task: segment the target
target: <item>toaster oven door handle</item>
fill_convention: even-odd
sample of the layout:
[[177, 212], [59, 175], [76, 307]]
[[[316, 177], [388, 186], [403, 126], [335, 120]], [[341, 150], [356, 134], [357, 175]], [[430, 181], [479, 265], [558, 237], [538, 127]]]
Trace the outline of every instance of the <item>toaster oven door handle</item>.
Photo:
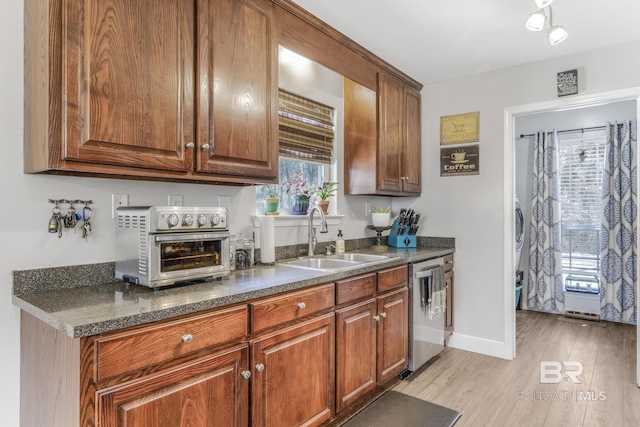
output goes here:
[[190, 241], [205, 240], [211, 240], [216, 239], [227, 238], [231, 235], [227, 232], [223, 233], [186, 233], [182, 234], [160, 235], [156, 235], [154, 240], [157, 242]]

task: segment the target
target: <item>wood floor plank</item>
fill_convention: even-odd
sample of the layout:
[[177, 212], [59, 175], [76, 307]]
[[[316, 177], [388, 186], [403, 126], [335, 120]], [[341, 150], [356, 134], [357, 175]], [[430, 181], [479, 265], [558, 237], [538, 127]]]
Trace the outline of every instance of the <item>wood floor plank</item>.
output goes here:
[[[399, 391], [461, 412], [462, 416], [455, 427], [509, 427], [513, 426], [538, 427], [640, 426], [640, 390], [636, 383], [637, 342], [635, 326], [604, 322], [600, 323], [563, 318], [556, 315], [523, 310], [516, 313], [516, 339], [517, 357], [513, 360], [505, 360], [447, 347], [432, 364], [408, 381], [403, 381], [394, 388]], [[568, 377], [556, 384], [540, 384], [540, 361], [581, 362], [584, 369], [576, 385]]]

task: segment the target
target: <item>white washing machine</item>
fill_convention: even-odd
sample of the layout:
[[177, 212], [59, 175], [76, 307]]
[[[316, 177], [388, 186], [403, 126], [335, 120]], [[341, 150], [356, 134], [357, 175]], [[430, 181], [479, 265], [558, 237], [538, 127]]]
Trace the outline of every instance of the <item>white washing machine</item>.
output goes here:
[[515, 267], [516, 271], [520, 269], [520, 262], [522, 250], [524, 243], [525, 228], [523, 211], [517, 195], [515, 197], [515, 237], [516, 241], [515, 248], [516, 249], [515, 256]]

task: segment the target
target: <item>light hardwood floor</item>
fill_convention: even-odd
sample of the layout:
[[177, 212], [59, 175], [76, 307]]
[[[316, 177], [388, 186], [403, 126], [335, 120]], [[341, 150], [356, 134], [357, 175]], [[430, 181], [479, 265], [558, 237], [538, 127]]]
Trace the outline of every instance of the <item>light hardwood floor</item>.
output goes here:
[[[516, 315], [516, 359], [510, 361], [447, 347], [433, 363], [422, 372], [399, 383], [395, 390], [459, 411], [462, 415], [455, 427], [483, 426], [498, 427], [526, 426], [535, 427], [579, 426], [640, 427], [640, 390], [636, 383], [636, 326], [605, 322], [599, 323], [565, 319], [561, 316], [530, 311], [518, 311]], [[540, 361], [581, 361], [585, 370], [579, 377], [580, 385], [568, 379], [556, 384], [541, 384], [540, 377]]]

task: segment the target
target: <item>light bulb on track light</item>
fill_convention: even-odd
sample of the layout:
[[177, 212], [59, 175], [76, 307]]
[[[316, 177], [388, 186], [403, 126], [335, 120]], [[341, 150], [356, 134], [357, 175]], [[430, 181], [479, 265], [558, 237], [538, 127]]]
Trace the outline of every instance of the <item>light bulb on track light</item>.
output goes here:
[[551, 45], [556, 45], [560, 43], [565, 40], [568, 36], [567, 31], [561, 26], [554, 26], [549, 29], [547, 36]]
[[541, 31], [543, 28], [547, 18], [543, 10], [539, 9], [538, 11], [532, 12], [526, 22], [525, 27], [532, 31]]

